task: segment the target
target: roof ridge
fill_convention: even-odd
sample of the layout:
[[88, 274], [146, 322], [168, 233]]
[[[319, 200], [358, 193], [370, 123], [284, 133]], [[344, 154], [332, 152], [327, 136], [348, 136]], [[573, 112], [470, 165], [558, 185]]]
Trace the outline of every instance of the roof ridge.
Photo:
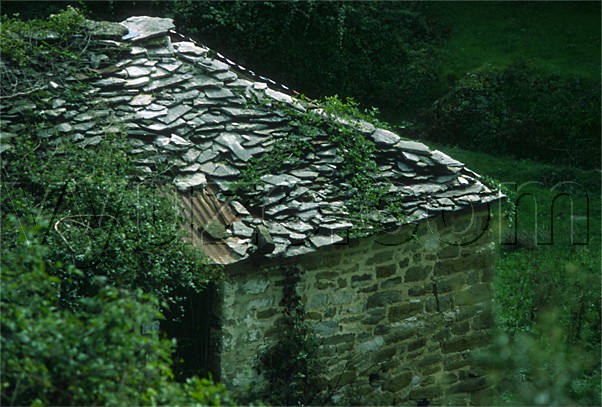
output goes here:
[[270, 85], [276, 86], [280, 88], [279, 91], [284, 90], [290, 96], [300, 96], [301, 93], [279, 82], [277, 82], [267, 77], [260, 75], [228, 58], [219, 52], [195, 40], [191, 36], [186, 36], [173, 29], [171, 29], [166, 32], [188, 41], [196, 45], [200, 45], [207, 49], [211, 50], [220, 62], [226, 63], [228, 65], [239, 73], [245, 75], [249, 75], [253, 78], [266, 82]]

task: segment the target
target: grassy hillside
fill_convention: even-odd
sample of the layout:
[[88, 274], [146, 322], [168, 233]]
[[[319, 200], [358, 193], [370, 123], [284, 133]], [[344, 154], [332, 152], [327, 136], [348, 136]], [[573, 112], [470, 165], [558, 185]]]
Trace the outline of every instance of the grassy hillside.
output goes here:
[[431, 2], [425, 11], [427, 15], [443, 24], [449, 32], [449, 39], [442, 45], [444, 73], [451, 79], [463, 76], [467, 72], [492, 67], [504, 67], [517, 60], [523, 61], [543, 74], [557, 74], [563, 76], [579, 77], [595, 81], [600, 81], [600, 2]]

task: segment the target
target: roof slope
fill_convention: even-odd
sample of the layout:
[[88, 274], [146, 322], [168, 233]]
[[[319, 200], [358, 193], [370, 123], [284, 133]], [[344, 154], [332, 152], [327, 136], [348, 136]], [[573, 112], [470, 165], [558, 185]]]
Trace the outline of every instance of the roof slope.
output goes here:
[[[337, 120], [310, 103], [285, 93], [285, 87], [255, 74], [175, 32], [171, 19], [133, 17], [121, 23], [130, 31], [118, 41], [102, 39], [95, 40], [114, 46], [128, 45], [115, 59], [96, 54], [95, 77], [79, 77], [91, 85], [86, 104], [74, 106], [58, 98], [46, 113], [62, 136], [86, 146], [97, 145], [108, 129], [123, 129], [130, 138], [135, 161], [150, 175], [160, 173], [169, 177], [180, 192], [184, 212], [191, 218], [192, 240], [218, 263], [233, 263], [256, 253], [270, 257], [299, 255], [343, 240], [345, 232], [358, 226], [348, 199], [358, 192], [341, 175], [345, 161], [327, 130], [310, 135], [298, 130], [297, 115], [312, 109], [327, 120]], [[371, 181], [384, 187], [386, 198], [395, 200], [406, 215], [402, 218], [384, 208], [369, 208], [364, 217], [369, 220], [368, 233], [435, 215], [439, 211], [454, 211], [499, 198], [499, 194], [483, 185], [475, 174], [461, 163], [438, 151], [432, 151], [422, 143], [404, 140], [396, 134], [363, 121], [337, 119], [357, 137], [364, 137], [376, 145], [375, 164]], [[311, 147], [294, 164], [282, 157], [281, 164], [262, 174], [260, 183], [236, 191], [236, 200], [232, 200], [234, 182], [263, 156], [279, 157], [282, 141], [291, 136]]]

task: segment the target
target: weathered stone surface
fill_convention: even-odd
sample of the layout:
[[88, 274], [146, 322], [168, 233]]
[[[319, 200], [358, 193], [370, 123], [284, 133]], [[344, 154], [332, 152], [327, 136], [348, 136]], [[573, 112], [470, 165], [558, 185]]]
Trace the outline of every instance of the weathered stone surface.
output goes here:
[[333, 335], [339, 332], [339, 325], [337, 322], [333, 321], [326, 321], [324, 322], [320, 322], [316, 323], [314, 327], [314, 331], [319, 335], [325, 336], [329, 335]]
[[173, 108], [168, 109], [167, 114], [162, 116], [157, 119], [166, 124], [172, 123], [179, 118], [192, 109], [190, 106], [184, 105], [180, 105]]
[[127, 28], [118, 23], [102, 21], [101, 22], [86, 20], [85, 24], [89, 31], [89, 35], [96, 39], [104, 39], [115, 40], [119, 39], [128, 32]]
[[174, 43], [174, 47], [179, 53], [190, 54], [198, 56], [204, 55], [208, 52], [208, 48], [198, 47], [195, 43], [189, 42], [177, 42], [179, 43]]
[[430, 273], [431, 269], [426, 266], [414, 266], [409, 268], [405, 271], [404, 278], [404, 282], [410, 282], [423, 280], [427, 278]]
[[410, 385], [412, 378], [412, 372], [403, 372], [387, 380], [385, 380], [382, 386], [383, 390], [392, 392], [396, 392]]
[[129, 102], [129, 105], [134, 106], [145, 106], [149, 105], [154, 101], [154, 97], [150, 94], [140, 94], [136, 96]]
[[226, 88], [216, 87], [208, 87], [204, 89], [204, 91], [206, 96], [211, 99], [221, 99], [233, 97], [234, 95], [230, 90]]
[[359, 352], [362, 353], [374, 352], [375, 351], [383, 346], [385, 342], [382, 336], [376, 336], [374, 338], [364, 342], [359, 345], [358, 348]]
[[401, 138], [397, 135], [387, 130], [381, 129], [376, 129], [372, 136], [373, 139], [377, 145], [391, 146], [398, 142]]
[[164, 18], [141, 16], [135, 16], [129, 18], [120, 24], [128, 29], [128, 34], [122, 36], [124, 40], [140, 41], [166, 33], [170, 30], [176, 29], [171, 18]]
[[381, 307], [398, 302], [402, 299], [400, 291], [393, 291], [389, 290], [385, 291], [379, 292], [368, 297], [367, 302], [367, 307], [370, 308]]
[[183, 192], [188, 192], [191, 188], [195, 188], [203, 187], [207, 181], [203, 173], [197, 173], [195, 174], [178, 177], [174, 180], [174, 183], [179, 190]]
[[411, 301], [402, 304], [393, 306], [389, 308], [388, 316], [389, 322], [398, 322], [406, 319], [414, 315], [421, 310], [423, 306], [420, 300], [409, 300]]

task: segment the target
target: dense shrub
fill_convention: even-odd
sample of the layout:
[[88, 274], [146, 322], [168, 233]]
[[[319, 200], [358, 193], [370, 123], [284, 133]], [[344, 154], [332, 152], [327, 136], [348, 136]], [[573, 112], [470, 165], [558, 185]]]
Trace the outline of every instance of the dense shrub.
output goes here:
[[22, 227], [15, 216], [4, 216], [2, 222], [1, 269], [1, 332], [0, 343], [2, 351], [0, 397], [2, 405], [155, 405], [159, 404], [204, 405], [217, 405], [231, 402], [223, 386], [214, 384], [211, 380], [190, 379], [186, 384], [174, 383], [170, 365], [171, 341], [160, 339], [157, 331], [143, 332], [142, 327], [161, 317], [156, 299], [137, 290], [131, 291], [114, 288], [103, 278], [95, 278], [93, 283], [97, 288], [97, 294], [75, 300], [74, 311], [61, 306], [61, 279], [47, 272], [61, 270], [61, 274], [81, 277], [84, 273], [70, 265], [58, 263], [51, 260], [49, 247], [42, 244], [44, 228], [38, 227]]
[[582, 405], [600, 405], [600, 333], [601, 329], [600, 250], [582, 248], [575, 250], [557, 247], [553, 250], [520, 250], [499, 258], [494, 283], [498, 326], [501, 333], [489, 359], [495, 368], [492, 377], [496, 382], [502, 396], [512, 405], [563, 405], [575, 403]]
[[206, 283], [217, 276], [217, 271], [205, 264], [203, 254], [182, 241], [181, 223], [175, 211], [173, 199], [156, 192], [160, 184], [136, 183], [135, 170], [127, 154], [127, 143], [122, 136], [108, 135], [93, 152], [67, 141], [45, 148], [37, 131], [23, 135], [5, 157], [4, 189], [1, 199], [4, 211], [16, 214], [22, 223], [32, 225], [39, 219], [51, 219], [45, 238], [51, 249], [50, 259], [78, 267], [82, 274], [62, 274], [63, 268], [54, 272], [62, 281], [62, 303], [68, 306], [76, 305], [77, 298], [95, 293], [96, 289], [91, 283], [93, 277], [103, 276], [114, 286], [130, 289], [140, 288], [164, 301], [166, 306], [180, 306], [188, 290], [200, 292]]
[[429, 126], [427, 137], [443, 142], [456, 144], [465, 148], [551, 162], [590, 168], [598, 168], [600, 164], [600, 86], [576, 78], [570, 79], [553, 76], [541, 76], [523, 64], [518, 63], [501, 70], [488, 70], [467, 74], [452, 91], [435, 103], [432, 114], [424, 117]]
[[180, 30], [191, 34], [245, 66], [295, 88], [312, 97], [321, 97], [335, 94], [354, 97], [364, 105], [378, 105], [383, 113], [395, 114], [412, 112], [421, 106], [427, 105], [442, 93], [443, 85], [439, 77], [439, 61], [434, 45], [441, 38], [440, 29], [421, 14], [421, 5], [414, 3], [374, 2], [249, 2], [175, 1], [171, 6], [171, 12]]

